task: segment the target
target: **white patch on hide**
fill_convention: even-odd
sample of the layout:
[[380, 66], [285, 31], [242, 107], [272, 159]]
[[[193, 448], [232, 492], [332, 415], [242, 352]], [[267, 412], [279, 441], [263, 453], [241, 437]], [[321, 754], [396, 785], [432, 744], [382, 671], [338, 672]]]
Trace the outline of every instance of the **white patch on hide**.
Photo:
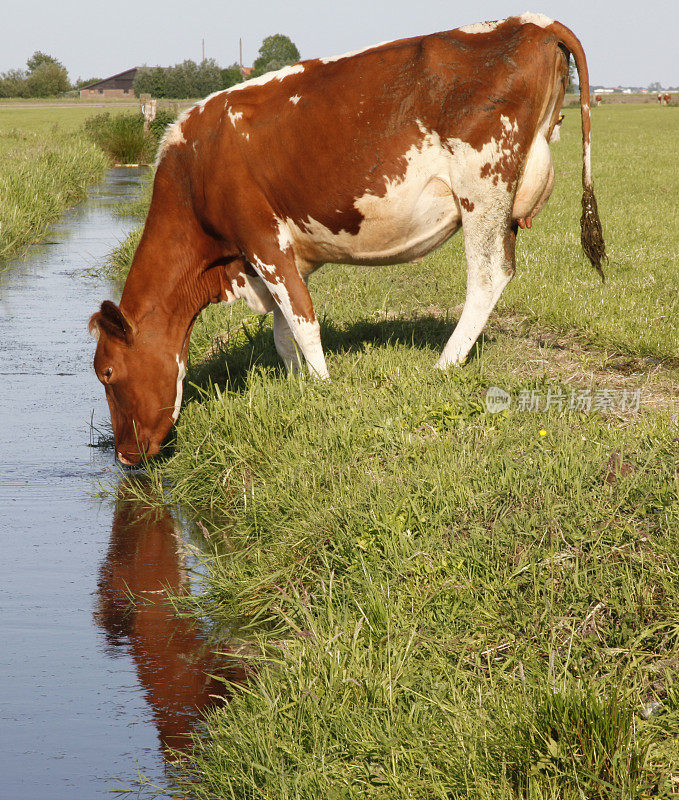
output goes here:
[[550, 183], [553, 178], [553, 171], [551, 153], [545, 137], [542, 132], [538, 132], [529, 150], [514, 201], [512, 215], [514, 219], [523, 219], [534, 216], [548, 198], [549, 194], [545, 195]]
[[295, 314], [287, 288], [282, 280], [276, 279], [278, 270], [275, 265], [266, 264], [257, 256], [253, 254], [253, 260], [260, 272], [268, 276], [267, 287], [270, 293], [275, 299], [307, 363], [310, 375], [324, 380], [329, 377], [321, 342], [319, 324], [316, 319], [312, 322]]
[[559, 142], [561, 139], [560, 132], [561, 134], [561, 126], [563, 121], [561, 118], [554, 127], [550, 136], [549, 143]]
[[276, 306], [273, 313], [273, 332], [275, 347], [288, 372], [293, 374], [297, 374], [302, 364], [302, 357], [300, 348], [296, 343], [293, 335], [283, 313], [280, 308]]
[[183, 381], [186, 375], [186, 370], [184, 362], [180, 360], [179, 354], [176, 355], [176, 360], [178, 367], [178, 372], [176, 392], [176, 396], [172, 418], [173, 422], [177, 421], [180, 411], [183, 393]]
[[370, 45], [360, 49], [342, 54], [319, 59], [321, 63], [325, 64], [334, 62], [345, 59], [383, 47], [392, 43], [393, 40], [389, 40], [374, 45]]
[[178, 145], [187, 143], [183, 134], [182, 127], [183, 124], [194, 109], [190, 107], [180, 114], [176, 121], [168, 125], [159, 144], [156, 158], [155, 167], [157, 168], [168, 148]]
[[511, 17], [493, 21], [480, 22], [464, 26], [458, 29], [462, 32], [470, 34], [479, 34], [488, 33], [492, 31], [502, 24], [512, 19], [518, 19], [522, 24], [531, 23], [544, 28], [552, 24], [553, 20], [542, 14], [538, 14], [530, 12], [526, 12], [518, 17]]
[[273, 80], [282, 81], [292, 75], [304, 72], [304, 65], [298, 64], [291, 66], [287, 66], [279, 70], [270, 72], [258, 77], [253, 78], [233, 86], [228, 89], [224, 90], [226, 94], [231, 94], [254, 86], [258, 86], [266, 84]]
[[357, 235], [346, 231], [333, 232], [319, 221], [311, 217], [298, 223], [289, 218], [278, 220], [278, 239], [281, 249], [300, 244], [299, 252], [311, 261], [366, 263], [371, 264], [407, 262], [426, 254], [440, 245], [459, 227], [460, 217], [450, 184], [450, 170], [451, 154], [442, 144], [438, 135], [421, 128], [424, 138], [417, 144], [413, 144], [402, 157], [406, 161], [405, 174], [401, 177], [386, 180], [385, 193], [381, 196], [367, 192], [354, 201], [353, 206], [364, 216]]
[[335, 233], [319, 221], [311, 217], [298, 222], [289, 218], [277, 220], [279, 247], [291, 245], [308, 260], [320, 262], [380, 264], [412, 261], [420, 258], [439, 246], [460, 227], [462, 217], [456, 197], [464, 199], [466, 206], [485, 212], [506, 204], [509, 187], [493, 169], [500, 160], [516, 154], [519, 146], [515, 135], [518, 131], [517, 123], [504, 116], [500, 119], [505, 133], [499, 141], [492, 139], [479, 150], [462, 140], [453, 138], [443, 143], [436, 132], [426, 130], [420, 123], [422, 138], [401, 157], [407, 163], [402, 177], [386, 180], [386, 192], [381, 197], [367, 192], [352, 203], [363, 217], [358, 232], [354, 234], [343, 230]]
[[519, 16], [520, 21], [525, 24], [528, 23], [544, 28], [548, 27], [549, 25], [553, 24], [554, 20], [542, 14], [530, 12], [525, 12]]
[[289, 98], [290, 102], [296, 105], [301, 99], [301, 97], [300, 96], [296, 94]]
[[506, 20], [498, 20], [496, 21], [489, 21], [476, 23], [464, 26], [459, 28], [460, 31], [469, 34], [473, 34], [486, 33], [492, 31]]
[[236, 280], [232, 281], [232, 288], [234, 299], [243, 299], [252, 311], [256, 313], [263, 314], [267, 313], [273, 309], [274, 305], [268, 288], [259, 277], [243, 274], [238, 277], [244, 279], [245, 286], [239, 286]]
[[288, 224], [283, 220], [277, 217], [275, 217], [278, 228], [278, 233], [277, 238], [279, 249], [284, 253], [293, 243], [293, 239], [291, 230]]
[[236, 122], [243, 118], [243, 112], [236, 112], [229, 108], [227, 112], [229, 119], [235, 129], [236, 126]]
[[591, 165], [591, 146], [589, 141], [585, 141], [584, 146], [584, 181], [587, 186], [591, 186], [592, 182]]

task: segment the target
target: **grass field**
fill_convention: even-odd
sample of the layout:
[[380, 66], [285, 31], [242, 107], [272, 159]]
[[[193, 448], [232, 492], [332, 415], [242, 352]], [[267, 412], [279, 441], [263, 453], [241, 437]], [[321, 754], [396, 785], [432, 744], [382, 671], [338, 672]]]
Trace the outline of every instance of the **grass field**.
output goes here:
[[[195, 798], [489, 798], [638, 798], [679, 794], [679, 326], [678, 111], [672, 108], [605, 106], [593, 110], [593, 172], [610, 259], [604, 286], [579, 251], [580, 136], [577, 112], [567, 111], [561, 143], [553, 146], [557, 184], [550, 203], [518, 244], [518, 272], [467, 365], [443, 375], [431, 369], [465, 298], [462, 235], [417, 265], [371, 268], [327, 266], [310, 280], [333, 382], [286, 378], [276, 356], [269, 322], [239, 308], [209, 308], [196, 324], [185, 400], [171, 457], [149, 466], [157, 503], [171, 497], [208, 530], [206, 590], [187, 610], [211, 619], [227, 653], [252, 652], [252, 681], [207, 719], [207, 733], [178, 768], [179, 795]], [[508, 410], [490, 414], [483, 399], [490, 387], [501, 387], [513, 398]], [[130, 243], [114, 262], [123, 272], [133, 249]]]
[[0, 130], [5, 136], [14, 129], [41, 135], [50, 135], [55, 132], [60, 133], [74, 133], [81, 128], [86, 119], [101, 112], [99, 108], [72, 106], [55, 107], [33, 101], [33, 105], [29, 107], [23, 107], [18, 104], [14, 107], [0, 107]]
[[76, 133], [86, 117], [92, 115], [93, 109], [69, 108], [0, 109], [0, 274], [3, 270], [3, 260], [20, 252], [32, 243], [40, 240], [50, 223], [55, 221], [66, 207], [85, 196], [87, 187], [101, 178], [109, 164], [108, 158], [90, 142]]

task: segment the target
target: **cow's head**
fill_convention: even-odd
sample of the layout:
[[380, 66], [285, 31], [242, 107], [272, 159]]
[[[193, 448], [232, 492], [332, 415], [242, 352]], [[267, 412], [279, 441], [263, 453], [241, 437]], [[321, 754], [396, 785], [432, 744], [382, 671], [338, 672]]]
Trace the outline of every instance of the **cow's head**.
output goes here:
[[94, 366], [97, 376], [104, 386], [111, 416], [117, 457], [126, 465], [136, 465], [144, 456], [149, 457], [157, 454], [167, 434], [177, 418], [181, 401], [185, 354], [172, 349], [163, 337], [140, 331], [118, 306], [109, 301], [104, 301], [99, 312], [95, 313], [89, 321], [90, 331], [98, 340], [94, 361]]

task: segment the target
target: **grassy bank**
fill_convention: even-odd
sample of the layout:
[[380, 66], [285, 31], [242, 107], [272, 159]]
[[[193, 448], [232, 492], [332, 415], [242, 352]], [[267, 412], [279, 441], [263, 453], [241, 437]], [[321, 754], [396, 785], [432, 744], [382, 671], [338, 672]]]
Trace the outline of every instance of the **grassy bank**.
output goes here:
[[57, 109], [50, 123], [48, 111], [30, 112], [0, 112], [0, 273], [3, 269], [2, 260], [18, 253], [31, 244], [41, 239], [50, 223], [54, 222], [65, 208], [84, 197], [88, 187], [102, 177], [110, 162], [104, 153], [83, 137], [73, 134], [74, 123], [70, 109]]
[[[576, 113], [568, 111], [561, 144], [553, 146], [558, 186], [532, 231], [520, 234], [518, 273], [467, 366], [442, 375], [431, 370], [465, 295], [461, 236], [419, 264], [384, 268], [326, 267], [310, 281], [333, 382], [320, 384], [284, 376], [274, 349], [270, 323], [240, 309], [210, 308], [196, 324], [186, 396], [172, 457], [148, 467], [162, 497], [161, 485], [210, 532], [209, 584], [195, 606], [222, 628], [231, 651], [244, 641], [261, 652], [251, 683], [208, 719], [208, 732], [180, 768], [179, 779], [190, 798], [604, 798], [668, 797], [679, 790], [679, 428], [677, 424], [679, 236], [676, 110], [623, 106], [594, 108], [593, 161], [599, 205], [611, 258], [603, 287], [579, 251], [580, 143]], [[483, 398], [492, 385], [508, 391], [513, 403], [500, 414], [489, 414]], [[130, 244], [115, 263], [124, 272], [133, 248]]]

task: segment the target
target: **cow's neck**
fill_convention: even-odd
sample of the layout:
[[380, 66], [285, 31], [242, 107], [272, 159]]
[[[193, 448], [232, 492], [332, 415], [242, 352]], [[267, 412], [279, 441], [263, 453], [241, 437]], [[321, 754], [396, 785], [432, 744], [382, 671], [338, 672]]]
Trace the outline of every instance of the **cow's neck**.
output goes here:
[[162, 258], [158, 258], [158, 250], [149, 243], [142, 240], [136, 254], [125, 285], [120, 303], [121, 310], [136, 326], [141, 337], [149, 344], [156, 342], [179, 356], [184, 362], [193, 323], [200, 311], [210, 303], [220, 299], [220, 286], [218, 269], [206, 269], [216, 252], [206, 247], [200, 249], [184, 246], [173, 251], [168, 247], [162, 248]]

